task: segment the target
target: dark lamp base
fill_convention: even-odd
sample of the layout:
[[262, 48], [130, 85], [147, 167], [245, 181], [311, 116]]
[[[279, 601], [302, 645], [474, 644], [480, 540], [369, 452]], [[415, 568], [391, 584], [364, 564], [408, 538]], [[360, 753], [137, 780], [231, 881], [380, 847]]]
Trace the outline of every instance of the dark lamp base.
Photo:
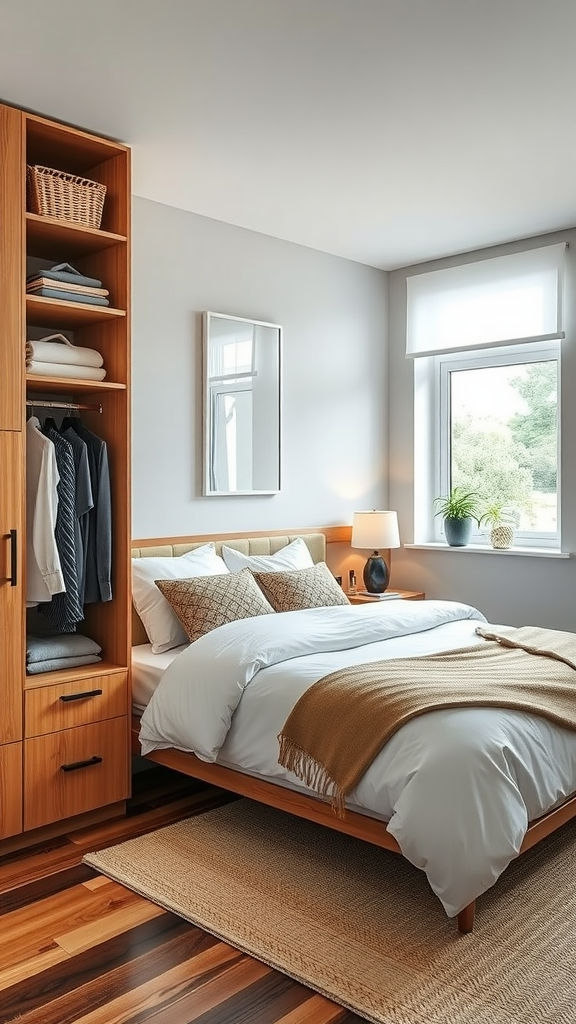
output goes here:
[[389, 574], [387, 565], [383, 558], [376, 552], [367, 559], [363, 572], [363, 578], [366, 591], [373, 594], [382, 593], [387, 589], [389, 582]]

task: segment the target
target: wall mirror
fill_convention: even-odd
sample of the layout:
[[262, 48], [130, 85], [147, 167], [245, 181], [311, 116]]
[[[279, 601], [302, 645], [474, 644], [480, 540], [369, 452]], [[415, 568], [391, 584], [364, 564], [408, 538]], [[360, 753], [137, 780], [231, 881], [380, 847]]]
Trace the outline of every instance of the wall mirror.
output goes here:
[[280, 375], [282, 330], [280, 325], [207, 311], [203, 315], [204, 409], [204, 495], [274, 494], [280, 490]]

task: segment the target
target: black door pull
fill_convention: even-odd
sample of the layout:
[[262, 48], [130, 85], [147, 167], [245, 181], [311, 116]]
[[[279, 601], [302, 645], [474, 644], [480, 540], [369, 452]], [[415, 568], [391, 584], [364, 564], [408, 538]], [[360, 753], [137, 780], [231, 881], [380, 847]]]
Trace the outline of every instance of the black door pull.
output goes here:
[[103, 758], [100, 756], [93, 756], [93, 757], [83, 761], [74, 762], [67, 764], [60, 765], [62, 771], [68, 772], [88, 767], [102, 762]]
[[63, 702], [68, 702], [81, 699], [94, 697], [102, 694], [102, 689], [95, 689], [93, 690], [86, 691], [70, 694], [60, 695], [59, 699]]
[[4, 578], [5, 581], [10, 583], [10, 586], [14, 587], [17, 586], [17, 529], [11, 529], [8, 533], [4, 535], [4, 539], [10, 540], [10, 576]]

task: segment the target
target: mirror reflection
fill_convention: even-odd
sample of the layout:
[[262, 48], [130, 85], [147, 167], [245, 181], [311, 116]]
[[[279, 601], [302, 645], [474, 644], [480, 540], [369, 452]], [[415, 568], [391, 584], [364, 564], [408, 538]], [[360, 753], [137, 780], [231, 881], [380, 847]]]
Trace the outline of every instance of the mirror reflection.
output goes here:
[[206, 311], [203, 318], [204, 358], [204, 420], [205, 440], [204, 495], [247, 494], [270, 494], [280, 491], [280, 379], [281, 329], [279, 325]]

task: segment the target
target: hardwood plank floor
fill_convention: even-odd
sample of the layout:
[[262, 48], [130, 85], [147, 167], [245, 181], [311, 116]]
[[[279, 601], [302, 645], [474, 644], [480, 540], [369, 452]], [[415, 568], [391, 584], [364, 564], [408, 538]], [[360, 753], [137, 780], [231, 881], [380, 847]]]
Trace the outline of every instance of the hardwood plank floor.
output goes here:
[[362, 1024], [361, 1018], [112, 881], [81, 863], [84, 852], [106, 847], [209, 809], [235, 797], [160, 767], [136, 773], [126, 817], [102, 823], [0, 858], [0, 1024], [18, 1019], [18, 1024], [139, 1024], [144, 1021], [163, 1024]]

